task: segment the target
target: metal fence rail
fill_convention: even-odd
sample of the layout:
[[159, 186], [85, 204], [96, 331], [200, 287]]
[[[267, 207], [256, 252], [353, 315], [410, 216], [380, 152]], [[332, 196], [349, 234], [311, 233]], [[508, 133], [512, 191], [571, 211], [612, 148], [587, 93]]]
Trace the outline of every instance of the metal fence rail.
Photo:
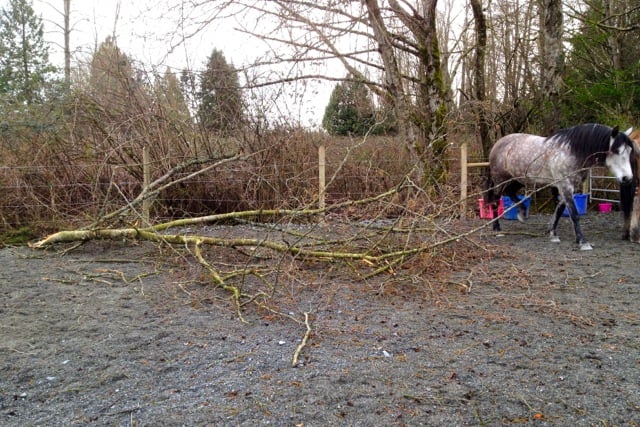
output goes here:
[[589, 187], [590, 199], [593, 201], [598, 201], [615, 203], [619, 203], [619, 187], [615, 178], [606, 174], [606, 168], [594, 168], [590, 170], [589, 177]]

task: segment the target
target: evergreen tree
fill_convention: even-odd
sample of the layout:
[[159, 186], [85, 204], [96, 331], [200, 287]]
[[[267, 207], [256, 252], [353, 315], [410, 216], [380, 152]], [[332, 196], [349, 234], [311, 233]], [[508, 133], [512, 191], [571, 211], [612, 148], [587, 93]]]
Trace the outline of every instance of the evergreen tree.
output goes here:
[[565, 80], [568, 89], [566, 97], [567, 123], [590, 121], [608, 123], [631, 122], [640, 107], [640, 87], [637, 83], [640, 79], [640, 32], [630, 31], [640, 19], [640, 1], [634, 0], [624, 9], [624, 5], [602, 0], [590, 2], [579, 29], [570, 39], [571, 46]]
[[140, 87], [136, 81], [131, 61], [128, 56], [119, 49], [115, 40], [109, 36], [100, 44], [91, 61], [89, 83], [91, 93], [96, 101], [113, 115], [131, 113], [131, 107], [136, 104], [132, 101]]
[[163, 105], [163, 107], [173, 115], [175, 119], [181, 122], [187, 122], [190, 118], [189, 110], [185, 95], [182, 90], [181, 84], [175, 74], [168, 67], [163, 76], [157, 76], [155, 83], [156, 100]]
[[382, 127], [374, 127], [376, 123], [376, 113], [370, 92], [363, 83], [349, 79], [336, 85], [331, 95], [323, 117], [322, 125], [327, 132], [332, 135], [339, 135], [343, 136], [350, 135], [359, 136], [368, 133], [381, 133]]
[[29, 104], [42, 102], [45, 98], [46, 84], [53, 79], [53, 74], [56, 70], [49, 62], [48, 46], [44, 43], [42, 18], [36, 16], [30, 1], [22, 0], [9, 0], [8, 7], [2, 9], [0, 16], [0, 94], [3, 98], [4, 103], [14, 105]]
[[244, 123], [244, 107], [237, 72], [233, 66], [228, 64], [222, 52], [215, 48], [208, 60], [206, 69], [201, 76], [200, 84], [198, 118], [202, 127], [208, 131], [219, 132], [223, 134], [229, 134], [241, 128]]
[[86, 126], [81, 127], [86, 134], [78, 139], [89, 143], [97, 156], [118, 155], [121, 161], [136, 164], [128, 171], [138, 178], [142, 177], [142, 145], [151, 148], [150, 156], [162, 157], [152, 150], [163, 149], [154, 134], [154, 99], [151, 85], [142, 71], [135, 69], [128, 55], [119, 49], [114, 38], [108, 37], [98, 47], [91, 60], [88, 81], [88, 86], [84, 92], [79, 92], [83, 100], [87, 97], [87, 107], [78, 112], [78, 123], [86, 119]]
[[189, 111], [193, 112], [198, 110], [198, 104], [199, 106], [198, 98], [197, 79], [195, 73], [191, 70], [187, 69], [183, 69], [180, 74], [179, 83], [180, 89], [185, 98]]

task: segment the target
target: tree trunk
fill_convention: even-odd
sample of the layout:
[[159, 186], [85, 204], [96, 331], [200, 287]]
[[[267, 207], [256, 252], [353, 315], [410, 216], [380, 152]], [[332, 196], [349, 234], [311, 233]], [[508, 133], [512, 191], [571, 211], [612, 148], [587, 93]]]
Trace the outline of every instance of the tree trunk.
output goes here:
[[364, 2], [367, 9], [369, 19], [369, 23], [374, 33], [384, 66], [386, 83], [387, 89], [390, 97], [393, 101], [397, 120], [400, 137], [404, 140], [414, 166], [414, 177], [422, 178], [424, 174], [424, 163], [417, 139], [416, 130], [411, 118], [411, 104], [405, 93], [401, 71], [394, 51], [392, 38], [385, 26], [377, 0], [365, 0]]
[[482, 0], [470, 0], [475, 22], [476, 44], [476, 51], [474, 69], [474, 82], [476, 102], [476, 108], [478, 121], [477, 126], [483, 154], [484, 158], [488, 159], [491, 147], [491, 143], [489, 139], [489, 127], [487, 121], [485, 107], [486, 96], [485, 79], [485, 65], [487, 38], [487, 29], [485, 16], [482, 7]]
[[541, 28], [541, 43], [542, 59], [541, 70], [543, 103], [549, 107], [544, 110], [544, 133], [548, 135], [553, 133], [561, 127], [560, 119], [561, 115], [560, 95], [563, 83], [562, 76], [564, 69], [564, 56], [562, 43], [563, 27], [562, 0], [540, 0]]
[[70, 34], [71, 30], [70, 25], [70, 4], [71, 0], [64, 0], [64, 30], [64, 69], [65, 83], [69, 88], [71, 77], [71, 61], [70, 38]]
[[413, 34], [417, 42], [421, 67], [418, 86], [418, 101], [416, 108], [417, 125], [421, 132], [421, 148], [423, 160], [426, 166], [423, 181], [425, 188], [438, 192], [441, 183], [446, 181], [449, 167], [447, 156], [448, 142], [446, 138], [445, 122], [448, 105], [446, 101], [448, 91], [444, 82], [440, 59], [440, 49], [436, 25], [436, 10], [437, 0], [422, 0], [422, 6], [423, 18], [410, 15], [400, 8], [396, 0], [389, 1], [392, 8]]
[[[416, 9], [410, 13], [395, 0], [389, 0], [389, 6], [396, 16], [403, 23], [413, 36], [420, 68], [420, 75], [413, 81], [405, 80], [399, 65], [395, 47], [397, 42], [385, 26], [377, 0], [363, 0], [367, 10], [370, 24], [375, 36], [385, 69], [386, 82], [390, 98], [394, 101], [400, 134], [404, 140], [415, 166], [414, 175], [425, 188], [437, 190], [438, 186], [446, 177], [448, 166], [446, 157], [447, 145], [444, 126], [447, 109], [446, 97], [447, 91], [444, 83], [440, 61], [440, 54], [436, 26], [436, 8], [437, 0], [422, 0], [420, 9], [421, 15]], [[417, 102], [411, 102], [409, 88], [412, 83], [416, 85]]]

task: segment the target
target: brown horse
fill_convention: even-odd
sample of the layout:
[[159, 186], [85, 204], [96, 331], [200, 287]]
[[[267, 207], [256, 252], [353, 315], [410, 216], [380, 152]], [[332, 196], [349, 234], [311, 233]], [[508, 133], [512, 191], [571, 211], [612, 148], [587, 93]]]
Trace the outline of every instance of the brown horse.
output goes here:
[[630, 158], [631, 166], [633, 174], [633, 179], [629, 182], [620, 184], [620, 207], [623, 214], [623, 239], [628, 239], [632, 242], [640, 242], [640, 179], [638, 166], [640, 165], [640, 130], [636, 130], [629, 134], [634, 146], [633, 152]]

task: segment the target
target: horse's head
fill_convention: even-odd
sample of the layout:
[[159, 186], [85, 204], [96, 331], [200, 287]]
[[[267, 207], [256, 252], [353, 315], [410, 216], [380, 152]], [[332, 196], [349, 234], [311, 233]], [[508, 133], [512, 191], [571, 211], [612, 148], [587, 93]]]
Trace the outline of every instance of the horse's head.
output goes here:
[[628, 129], [626, 132], [619, 132], [618, 127], [612, 129], [609, 150], [606, 155], [605, 164], [620, 183], [629, 183], [633, 178], [633, 173], [631, 165], [631, 157], [635, 153], [633, 141], [629, 137], [633, 128]]

